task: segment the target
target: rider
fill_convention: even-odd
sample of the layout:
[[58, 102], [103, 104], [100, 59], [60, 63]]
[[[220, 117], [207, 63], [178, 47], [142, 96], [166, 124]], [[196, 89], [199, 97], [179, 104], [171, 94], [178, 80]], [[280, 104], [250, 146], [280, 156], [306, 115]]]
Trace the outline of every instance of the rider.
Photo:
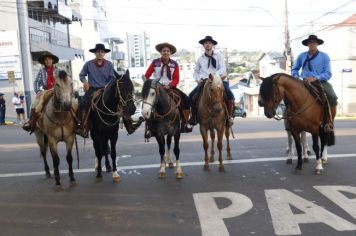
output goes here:
[[110, 49], [106, 49], [104, 44], [95, 44], [95, 48], [89, 50], [89, 52], [94, 53], [95, 59], [86, 62], [83, 67], [79, 75], [80, 79], [83, 84], [83, 86], [85, 93], [80, 103], [78, 111], [78, 121], [77, 128], [75, 132], [84, 138], [88, 138], [88, 132], [87, 121], [89, 113], [89, 108], [91, 104], [91, 100], [94, 92], [105, 87], [109, 83], [111, 79], [115, 78], [113, 65], [111, 62], [104, 59], [106, 53], [110, 52]]
[[170, 58], [176, 51], [176, 47], [168, 43], [162, 43], [155, 46], [156, 50], [161, 54], [161, 57], [153, 60], [145, 74], [146, 81], [151, 77], [152, 73], [154, 78], [155, 79], [161, 84], [162, 84], [164, 89], [168, 90], [172, 90], [179, 94], [181, 101], [179, 106], [179, 110], [182, 118], [181, 121], [181, 133], [187, 133], [192, 131], [192, 128], [187, 126], [188, 121], [190, 113], [190, 101], [188, 96], [183, 92], [176, 87], [179, 82], [179, 68], [178, 63]]
[[[34, 81], [34, 91], [36, 95], [35, 101], [32, 103], [30, 111], [30, 116], [28, 121], [24, 123], [23, 128], [25, 131], [30, 132], [30, 135], [34, 131], [36, 127], [36, 123], [41, 114], [42, 106], [45, 101], [46, 100], [42, 98], [48, 89], [52, 89], [55, 81], [55, 76], [57, 73], [57, 69], [54, 64], [58, 63], [59, 59], [58, 57], [49, 52], [45, 52], [38, 58], [38, 62], [45, 66], [41, 69], [40, 69]], [[42, 88], [45, 92], [42, 92]]]
[[219, 53], [212, 50], [217, 43], [211, 36], [206, 36], [205, 38], [200, 40], [199, 43], [203, 45], [205, 51], [204, 54], [199, 57], [197, 61], [194, 73], [194, 78], [198, 84], [191, 92], [189, 96], [191, 100], [192, 116], [189, 121], [189, 124], [193, 125], [197, 125], [197, 104], [200, 93], [203, 87], [205, 82], [211, 73], [216, 73], [220, 76], [223, 81], [224, 89], [226, 94], [225, 99], [228, 115], [227, 125], [231, 127], [233, 124], [232, 114], [234, 105], [234, 101], [235, 99], [227, 81], [224, 80], [226, 77], [226, 68], [223, 56]]
[[[300, 54], [297, 59], [292, 68], [291, 75], [296, 78], [300, 78], [310, 82], [318, 81], [323, 91], [325, 92], [329, 104], [332, 108], [337, 105], [337, 97], [334, 91], [332, 85], [328, 81], [332, 76], [330, 64], [330, 60], [329, 55], [317, 49], [318, 45], [321, 45], [325, 42], [321, 39], [320, 39], [315, 35], [308, 35], [310, 36], [302, 41], [303, 46], [308, 46], [309, 50]], [[333, 118], [329, 117], [328, 125], [326, 127], [330, 133], [333, 129], [332, 119]], [[298, 72], [302, 69], [300, 73]]]

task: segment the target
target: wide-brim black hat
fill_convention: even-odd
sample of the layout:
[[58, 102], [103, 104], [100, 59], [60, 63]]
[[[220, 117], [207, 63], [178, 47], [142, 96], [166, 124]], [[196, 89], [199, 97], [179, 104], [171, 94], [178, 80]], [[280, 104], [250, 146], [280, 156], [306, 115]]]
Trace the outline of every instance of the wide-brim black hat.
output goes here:
[[212, 36], [206, 36], [205, 38], [200, 40], [199, 42], [200, 44], [204, 44], [205, 42], [209, 41], [214, 45], [216, 45], [218, 42], [214, 40]]
[[110, 49], [106, 49], [104, 44], [97, 44], [96, 43], [95, 48], [88, 50], [93, 53], [94, 53], [98, 50], [104, 50], [106, 54], [107, 53], [111, 51]]
[[41, 64], [44, 65], [44, 61], [46, 57], [54, 59], [53, 60], [53, 64], [54, 64], [58, 63], [59, 59], [58, 57], [51, 53], [46, 51], [47, 52], [45, 52], [39, 57], [37, 61]]
[[155, 47], [158, 52], [162, 52], [161, 51], [164, 47], [168, 47], [169, 48], [172, 55], [177, 51], [175, 46], [173, 46], [173, 45], [166, 42], [158, 44]]
[[318, 45], [320, 45], [324, 43], [325, 42], [321, 39], [320, 39], [315, 35], [309, 35], [309, 36], [308, 38], [303, 40], [302, 43], [304, 46], [308, 46], [309, 41], [317, 41]]

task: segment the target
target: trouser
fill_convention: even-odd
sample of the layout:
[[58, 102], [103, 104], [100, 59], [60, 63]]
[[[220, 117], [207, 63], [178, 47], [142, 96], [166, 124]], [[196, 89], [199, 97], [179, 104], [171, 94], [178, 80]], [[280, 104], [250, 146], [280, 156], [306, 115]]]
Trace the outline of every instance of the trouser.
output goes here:
[[5, 124], [5, 118], [6, 108], [5, 107], [1, 107], [0, 110], [0, 124]]
[[198, 83], [198, 85], [190, 92], [189, 96], [191, 104], [191, 116], [188, 122], [191, 125], [196, 125], [197, 123], [197, 112], [198, 100], [200, 96], [202, 89], [203, 88], [206, 81], [206, 79]]
[[178, 107], [180, 113], [181, 121], [181, 132], [191, 132], [192, 130], [192, 128], [187, 127], [188, 121], [190, 116], [191, 102], [189, 98], [184, 92], [177, 88], [172, 88], [170, 89], [174, 91], [173, 92], [179, 95], [180, 99], [180, 103]]
[[101, 88], [90, 87], [89, 89], [84, 95], [80, 102], [79, 107], [77, 113], [77, 118], [81, 125], [86, 125], [86, 122], [88, 118], [89, 107], [90, 108], [94, 92], [95, 92], [101, 89]]
[[323, 89], [325, 93], [328, 100], [330, 106], [332, 106], [332, 107], [337, 105], [337, 100], [338, 98], [332, 86], [329, 82], [326, 81], [324, 82], [325, 81], [321, 82], [321, 86]]

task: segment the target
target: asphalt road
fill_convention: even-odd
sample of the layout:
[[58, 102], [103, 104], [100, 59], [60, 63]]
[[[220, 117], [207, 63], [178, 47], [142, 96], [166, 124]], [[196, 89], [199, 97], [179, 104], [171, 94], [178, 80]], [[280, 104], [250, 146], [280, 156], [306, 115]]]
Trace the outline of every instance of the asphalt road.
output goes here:
[[[328, 148], [329, 163], [325, 165], [322, 175], [314, 175], [315, 164], [314, 156], [310, 156], [310, 162], [303, 165], [303, 172], [299, 175], [294, 174], [294, 165], [286, 165], [285, 160], [286, 137], [282, 122], [264, 119], [235, 119], [234, 131], [235, 139], [231, 140], [233, 161], [225, 161], [225, 172], [219, 172], [216, 162], [210, 166], [210, 171], [203, 171], [203, 153], [202, 142], [197, 126], [191, 134], [183, 134], [181, 138], [181, 163], [185, 175], [183, 180], [175, 180], [175, 169], [167, 169], [167, 178], [158, 179], [159, 163], [158, 146], [153, 138], [149, 143], [144, 143], [142, 127], [129, 137], [123, 129], [119, 131], [120, 137], [117, 145], [119, 172], [122, 178], [120, 183], [114, 183], [110, 173], [105, 173], [102, 181], [96, 181], [94, 169], [94, 153], [91, 141], [79, 138], [80, 169], [75, 172], [77, 185], [70, 188], [66, 162], [64, 156], [64, 145], [60, 143], [62, 191], [56, 191], [54, 179], [45, 179], [42, 161], [33, 135], [29, 135], [16, 126], [0, 126], [0, 235], [209, 235], [356, 235], [356, 147], [356, 120], [336, 120], [336, 145]], [[308, 137], [310, 147], [312, 140]], [[50, 155], [48, 159], [51, 165]]]

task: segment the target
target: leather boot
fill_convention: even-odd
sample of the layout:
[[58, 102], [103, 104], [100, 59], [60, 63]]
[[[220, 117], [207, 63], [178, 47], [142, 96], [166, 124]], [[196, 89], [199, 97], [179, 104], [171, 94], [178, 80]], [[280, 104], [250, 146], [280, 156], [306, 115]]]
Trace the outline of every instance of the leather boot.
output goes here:
[[77, 129], [76, 127], [75, 133], [79, 135], [84, 138], [88, 138], [88, 130], [87, 123], [88, 115], [89, 115], [87, 111], [83, 110], [84, 111], [79, 111], [79, 113], [78, 118], [80, 122], [81, 123], [77, 124]]
[[36, 128], [36, 124], [38, 119], [40, 115], [35, 112], [35, 108], [31, 108], [30, 112], [30, 116], [28, 121], [24, 123], [23, 127], [22, 127], [23, 129], [31, 134], [33, 133]]
[[191, 110], [183, 110], [182, 113], [183, 113], [181, 121], [181, 133], [188, 133], [192, 132], [192, 127], [188, 127], [187, 124], [189, 119], [190, 111]]
[[191, 107], [191, 115], [189, 121], [188, 119], [188, 124], [192, 125], [193, 126], [197, 125], [198, 121], [197, 120], [197, 110], [195, 102], [192, 102]]
[[234, 100], [228, 100], [226, 103], [227, 110], [228, 114], [228, 118], [226, 124], [229, 128], [230, 127], [234, 124], [232, 116], [234, 105]]

